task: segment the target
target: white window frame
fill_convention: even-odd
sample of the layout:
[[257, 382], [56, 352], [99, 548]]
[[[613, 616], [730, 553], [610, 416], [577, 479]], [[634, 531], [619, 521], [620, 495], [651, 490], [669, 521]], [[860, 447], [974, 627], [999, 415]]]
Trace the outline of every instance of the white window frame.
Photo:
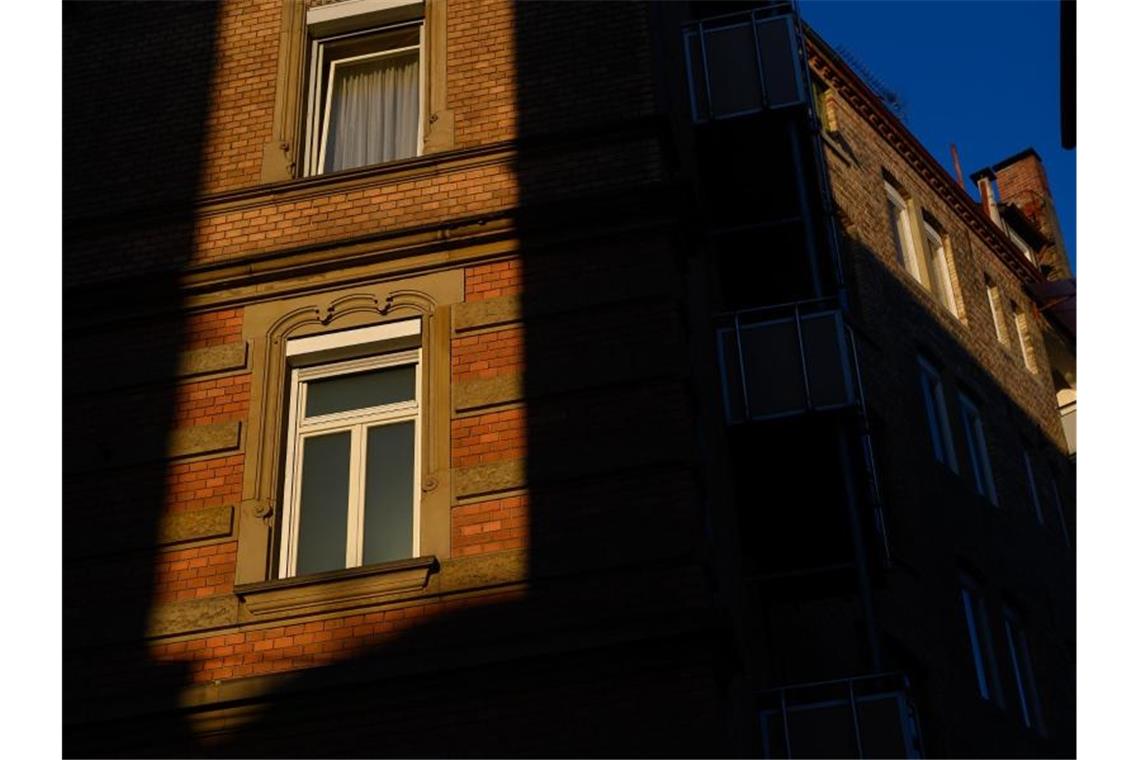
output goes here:
[[955, 297], [952, 288], [945, 244], [942, 233], [927, 221], [923, 220], [923, 231], [924, 245], [927, 252], [928, 275], [931, 279], [928, 288], [939, 302], [944, 306], [956, 317], [958, 316]]
[[[910, 217], [909, 204], [899, 191], [889, 182], [883, 181], [888, 201], [888, 207], [896, 248], [896, 260], [901, 254], [904, 268], [916, 281], [921, 282], [914, 237]], [[903, 224], [903, 229], [900, 233], [898, 221], [901, 217]]]
[[1026, 369], [1033, 373], [1037, 373], [1036, 363], [1034, 357], [1030, 354], [1028, 345], [1029, 339], [1028, 326], [1028, 322], [1024, 312], [1015, 301], [1011, 301], [1011, 308], [1013, 313], [1021, 355]]
[[[423, 18], [401, 23], [355, 31], [312, 40], [310, 52], [310, 66], [308, 82], [304, 172], [305, 176], [324, 175], [329, 121], [332, 99], [333, 84], [337, 66], [405, 54], [412, 50], [417, 51], [419, 86], [416, 151], [415, 156], [422, 156], [425, 106], [424, 25]], [[350, 57], [331, 59], [327, 78], [322, 78], [326, 44], [354, 37], [360, 37], [392, 31], [413, 26], [418, 27], [418, 40], [417, 45], [383, 49], [370, 53]], [[324, 103], [320, 104], [316, 101], [324, 89]]]
[[1044, 516], [1037, 487], [1035, 474], [1030, 455], [1027, 449], [1023, 448], [1023, 458], [1030, 495], [1036, 518], [1043, 527], [1045, 523]]
[[957, 459], [945, 401], [945, 395], [941, 376], [937, 369], [919, 356], [920, 380], [927, 419], [936, 460], [948, 466], [955, 473], [959, 472]]
[[982, 700], [993, 701], [1000, 706], [1004, 706], [1004, 700], [1000, 683], [998, 679], [989, 622], [978, 585], [972, 578], [964, 574], [960, 577], [962, 603], [967, 627], [976, 681]]
[[1012, 229], [1007, 226], [1007, 232], [1010, 239], [1014, 244], [1022, 253], [1029, 262], [1037, 267], [1037, 263], [1034, 252], [1027, 242], [1018, 235]]
[[1025, 631], [1017, 615], [1007, 606], [1003, 611], [1003, 624], [1014, 681], [1017, 691], [1022, 721], [1027, 728], [1033, 728], [1043, 733], [1043, 724], [1041, 716], [1039, 698]]
[[987, 497], [995, 506], [999, 503], [991, 465], [981, 412], [971, 399], [963, 393], [959, 393], [959, 403], [964, 431], [976, 489], [979, 494]]
[[1004, 310], [1002, 304], [1002, 294], [997, 285], [987, 276], [984, 283], [994, 325], [995, 333], [999, 342], [1005, 346], [1010, 346], [1010, 340], [1007, 322], [1005, 320]]
[[[414, 425], [413, 445], [412, 524], [411, 559], [420, 555], [421, 516], [420, 501], [422, 430], [422, 348], [392, 351], [353, 358], [328, 358], [346, 350], [383, 351], [383, 341], [420, 334], [419, 319], [293, 340], [288, 343], [285, 353], [298, 365], [291, 369], [278, 573], [279, 578], [295, 577], [300, 520], [300, 495], [303, 460], [301, 442], [307, 437], [350, 431], [349, 491], [345, 555], [345, 569], [362, 566], [363, 558], [367, 430], [372, 427], [412, 421]], [[311, 381], [375, 370], [409, 365], [415, 366], [414, 395], [413, 400], [310, 417], [303, 417], [308, 385]]]

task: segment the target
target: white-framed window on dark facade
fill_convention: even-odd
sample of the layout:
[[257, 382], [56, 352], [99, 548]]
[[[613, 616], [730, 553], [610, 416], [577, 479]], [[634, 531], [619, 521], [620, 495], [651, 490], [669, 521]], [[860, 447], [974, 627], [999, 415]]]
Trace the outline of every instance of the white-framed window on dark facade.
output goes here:
[[1037, 368], [1035, 358], [1030, 349], [1030, 342], [1028, 321], [1025, 314], [1015, 301], [1011, 301], [1010, 305], [1016, 328], [1019, 348], [1025, 366], [1030, 372], [1037, 373]]
[[419, 335], [418, 319], [289, 341], [286, 351], [290, 366], [288, 417], [278, 577], [284, 578], [413, 558], [419, 555], [419, 460], [421, 429], [421, 349], [405, 347]]
[[305, 174], [309, 176], [384, 163], [420, 155], [423, 141], [422, 124], [424, 85], [424, 72], [422, 63], [423, 23], [417, 20], [382, 28], [351, 32], [312, 40], [310, 45], [305, 130]]
[[1007, 347], [1010, 343], [1010, 338], [1002, 301], [1001, 291], [988, 275], [984, 275], [984, 282], [996, 336], [1001, 344]]
[[949, 467], [957, 474], [958, 464], [949, 423], [942, 380], [939, 371], [929, 362], [919, 357], [920, 380], [923, 399], [935, 459]]
[[958, 310], [956, 305], [951, 283], [946, 245], [942, 233], [928, 222], [923, 221], [923, 249], [930, 281], [928, 287], [934, 297], [954, 315], [958, 317]]
[[979, 585], [971, 576], [961, 574], [961, 596], [969, 643], [971, 659], [980, 696], [983, 700], [992, 701], [1000, 706], [1004, 706], [1004, 698], [997, 673], [992, 634]]
[[999, 503], [993, 476], [982, 416], [976, 404], [967, 395], [959, 393], [959, 401], [968, 454], [976, 490], [979, 494], [985, 496], [994, 504]]
[[907, 201], [899, 190], [890, 183], [885, 181], [884, 186], [887, 200], [888, 216], [888, 223], [891, 230], [894, 244], [896, 261], [904, 269], [917, 281], [921, 281], [915, 249], [916, 243], [911, 224]]
[[1020, 717], [1025, 726], [1044, 734], [1044, 728], [1036, 682], [1029, 650], [1028, 641], [1019, 617], [1011, 608], [1007, 607], [1003, 610], [1003, 622], [1004, 636], [1008, 651], [1018, 702]]

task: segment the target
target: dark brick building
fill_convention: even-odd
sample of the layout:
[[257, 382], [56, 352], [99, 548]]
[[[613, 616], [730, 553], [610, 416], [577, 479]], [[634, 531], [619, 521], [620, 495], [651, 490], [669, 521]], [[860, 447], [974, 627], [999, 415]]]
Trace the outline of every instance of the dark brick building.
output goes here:
[[[510, 3], [485, 0], [237, 0], [218, 4], [69, 4], [65, 9], [65, 216], [64, 736], [67, 755], [463, 755], [1065, 756], [1075, 753], [1074, 482], [1042, 308], [1043, 262], [1066, 277], [1064, 249], [1035, 153], [994, 168], [1003, 212], [977, 205], [787, 4]], [[1062, 347], [1076, 337], [1052, 325]]]

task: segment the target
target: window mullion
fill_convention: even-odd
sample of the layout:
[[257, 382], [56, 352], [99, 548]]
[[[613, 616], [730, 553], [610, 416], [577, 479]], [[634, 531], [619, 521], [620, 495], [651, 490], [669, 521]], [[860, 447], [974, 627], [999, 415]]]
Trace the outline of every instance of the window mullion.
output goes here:
[[347, 519], [346, 568], [357, 567], [362, 564], [363, 521], [363, 499], [364, 489], [363, 485], [364, 439], [364, 422], [351, 427], [350, 471], [348, 515]]

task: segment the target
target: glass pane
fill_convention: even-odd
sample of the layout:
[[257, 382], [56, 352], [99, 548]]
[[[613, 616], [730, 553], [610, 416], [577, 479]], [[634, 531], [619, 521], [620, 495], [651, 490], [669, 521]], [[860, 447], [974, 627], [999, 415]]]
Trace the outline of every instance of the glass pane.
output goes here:
[[786, 322], [763, 323], [742, 328], [741, 337], [752, 417], [759, 417], [802, 410], [807, 406], [804, 391], [804, 380], [798, 339], [794, 323], [790, 320]]
[[367, 432], [364, 537], [363, 563], [370, 564], [412, 557], [415, 422], [409, 422], [371, 427]]
[[800, 102], [803, 98], [799, 90], [796, 72], [797, 62], [791, 39], [791, 28], [787, 19], [782, 18], [758, 23], [756, 29], [769, 107], [777, 107]]
[[304, 416], [310, 417], [413, 400], [415, 396], [415, 364], [393, 367], [307, 382], [307, 395]]
[[694, 119], [701, 120], [708, 118], [708, 96], [705, 84], [705, 72], [699, 34], [691, 33], [686, 35], [686, 47], [688, 58], [688, 70], [690, 78], [692, 103], [694, 110]]
[[743, 419], [745, 414], [743, 392], [740, 375], [739, 354], [734, 330], [723, 329], [718, 332], [723, 388], [726, 416], [729, 421], [738, 421]]
[[327, 138], [324, 171], [331, 171], [371, 165], [417, 155], [419, 135], [419, 112], [420, 90], [418, 52], [411, 52], [337, 64], [333, 68], [332, 94], [328, 106]]
[[712, 109], [714, 116], [723, 116], [741, 112], [754, 111], [761, 108], [759, 78], [756, 59], [755, 41], [749, 24], [733, 27], [707, 31], [705, 36], [709, 83], [712, 99]]
[[345, 568], [351, 432], [345, 431], [333, 434], [308, 437], [302, 440], [303, 452], [300, 500], [300, 521], [297, 542], [296, 574], [300, 575]]
[[817, 407], [826, 407], [846, 404], [853, 400], [849, 388], [846, 363], [841, 344], [842, 337], [836, 315], [830, 314], [806, 317], [801, 322], [813, 405]]

